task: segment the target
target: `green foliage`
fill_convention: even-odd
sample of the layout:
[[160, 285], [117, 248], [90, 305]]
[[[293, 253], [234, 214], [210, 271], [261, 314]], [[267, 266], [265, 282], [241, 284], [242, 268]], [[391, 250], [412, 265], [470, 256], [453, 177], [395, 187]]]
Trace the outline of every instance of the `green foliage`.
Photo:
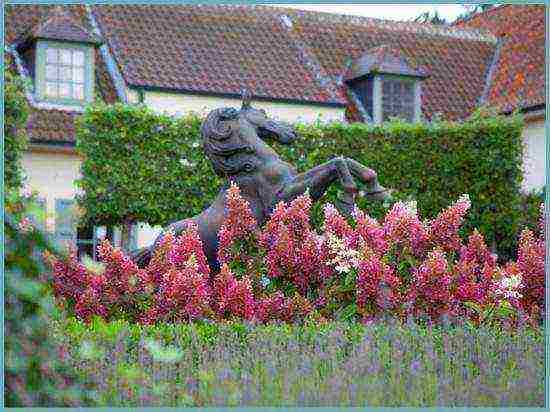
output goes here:
[[25, 95], [24, 81], [10, 70], [6, 67], [4, 71], [4, 178], [5, 189], [18, 189], [22, 186], [23, 180], [23, 171], [21, 163], [22, 154], [27, 146], [27, 137], [25, 131], [25, 127], [29, 113], [29, 109], [28, 102]]
[[[424, 218], [431, 218], [463, 193], [469, 193], [473, 206], [464, 230], [469, 233], [475, 226], [484, 234], [489, 245], [496, 244], [503, 257], [512, 256], [521, 217], [521, 200], [520, 195], [522, 143], [521, 134], [523, 123], [519, 116], [483, 116], [480, 111], [462, 123], [441, 121], [430, 123], [407, 123], [394, 121], [380, 125], [334, 123], [330, 124], [297, 125], [299, 139], [288, 147], [270, 141], [282, 158], [296, 165], [301, 173], [338, 155], [350, 157], [377, 171], [382, 185], [396, 189], [395, 198], [399, 200], [416, 200]], [[157, 114], [142, 105], [97, 105], [87, 109], [79, 124], [77, 148], [85, 157], [82, 168], [83, 176], [79, 184], [85, 192], [79, 203], [87, 210], [87, 220], [104, 224], [119, 224], [126, 219], [164, 225], [169, 222], [198, 214], [214, 199], [221, 185], [201, 147], [199, 130], [201, 119], [195, 116], [176, 119]], [[360, 198], [359, 206], [367, 209], [373, 217], [380, 218], [388, 205], [367, 202]], [[331, 187], [324, 200], [334, 202], [339, 188]], [[313, 207], [314, 223], [319, 224], [321, 205]]]
[[545, 191], [546, 193], [545, 186], [542, 190], [538, 191], [534, 191], [526, 194], [522, 194], [521, 199], [521, 221], [520, 226], [531, 230], [535, 232], [538, 230], [540, 219], [540, 206], [545, 200]]
[[175, 120], [165, 115], [157, 115], [144, 105], [128, 106], [120, 104], [109, 106], [100, 104], [88, 108], [83, 116], [79, 119], [77, 137], [77, 150], [85, 156], [82, 166], [82, 178], [77, 183], [85, 192], [85, 196], [78, 199], [80, 205], [86, 210], [84, 219], [92, 223], [117, 224], [126, 221], [146, 221], [151, 224], [165, 224], [170, 221], [195, 214], [209, 204], [221, 182], [215, 176], [210, 166], [203, 158], [199, 135], [200, 119], [193, 117]]
[[22, 229], [21, 217], [30, 215], [36, 207], [33, 203], [33, 198], [25, 198], [17, 197], [16, 192], [11, 190], [6, 198], [6, 213], [4, 217], [5, 249], [4, 259], [5, 311], [4, 317], [5, 357], [5, 406], [67, 406], [74, 405], [75, 398], [79, 397], [80, 385], [72, 372], [67, 369], [52, 342], [51, 328], [44, 327], [55, 319], [59, 321], [62, 316], [46, 283], [42, 278], [47, 271], [39, 257], [41, 252], [47, 251], [59, 254], [38, 230]]

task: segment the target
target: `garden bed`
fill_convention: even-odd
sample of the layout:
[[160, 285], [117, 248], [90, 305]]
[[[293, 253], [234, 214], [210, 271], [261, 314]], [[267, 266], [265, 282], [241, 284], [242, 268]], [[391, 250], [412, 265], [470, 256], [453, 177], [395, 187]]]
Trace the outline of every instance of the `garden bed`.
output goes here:
[[293, 325], [286, 324], [255, 326], [244, 323], [226, 323], [164, 324], [144, 327], [122, 321], [106, 323], [96, 318], [90, 325], [70, 318], [55, 324], [55, 341], [64, 351], [66, 360], [88, 386], [81, 401], [88, 406], [329, 406], [542, 406], [544, 401], [544, 335], [542, 330], [527, 328], [511, 333], [498, 328], [485, 327], [473, 329], [466, 326], [446, 327], [395, 324], [390, 321], [366, 326], [355, 323], [337, 323]]

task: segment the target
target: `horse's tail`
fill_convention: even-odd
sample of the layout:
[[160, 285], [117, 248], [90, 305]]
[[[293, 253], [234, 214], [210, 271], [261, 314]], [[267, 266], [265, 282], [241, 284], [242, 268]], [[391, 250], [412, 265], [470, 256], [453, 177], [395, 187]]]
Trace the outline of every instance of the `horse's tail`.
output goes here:
[[139, 268], [144, 268], [148, 265], [150, 261], [152, 256], [151, 247], [146, 247], [138, 249], [131, 253], [130, 258]]

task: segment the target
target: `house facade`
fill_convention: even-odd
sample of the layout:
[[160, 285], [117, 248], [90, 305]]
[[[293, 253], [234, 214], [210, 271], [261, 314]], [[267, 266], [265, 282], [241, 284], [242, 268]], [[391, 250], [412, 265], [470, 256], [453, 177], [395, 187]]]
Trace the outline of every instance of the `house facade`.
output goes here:
[[[191, 111], [203, 113], [220, 106], [239, 106], [242, 89], [248, 88], [259, 103], [272, 117], [292, 122], [329, 121], [357, 121], [379, 123], [395, 116], [411, 121], [429, 121], [437, 117], [455, 120], [465, 119], [480, 105], [494, 106], [503, 113], [519, 110], [526, 114], [524, 190], [537, 190], [544, 184], [545, 147], [544, 120], [544, 6], [501, 6], [452, 26], [437, 26], [408, 22], [398, 22], [262, 6], [203, 6], [181, 5], [131, 6], [121, 5], [78, 5], [73, 6], [13, 5], [6, 8], [6, 54], [13, 69], [29, 80], [27, 94], [31, 107], [31, 114], [27, 129], [31, 144], [23, 159], [28, 186], [42, 195], [47, 217], [46, 228], [60, 238], [78, 242], [82, 250], [91, 252], [98, 232], [92, 228], [76, 229], [73, 220], [65, 218], [64, 211], [70, 209], [77, 191], [74, 181], [79, 177], [81, 160], [75, 150], [75, 121], [86, 105], [95, 100], [146, 104], [158, 111], [178, 115]], [[158, 230], [140, 224], [135, 233], [136, 246], [144, 246], [152, 241]]]

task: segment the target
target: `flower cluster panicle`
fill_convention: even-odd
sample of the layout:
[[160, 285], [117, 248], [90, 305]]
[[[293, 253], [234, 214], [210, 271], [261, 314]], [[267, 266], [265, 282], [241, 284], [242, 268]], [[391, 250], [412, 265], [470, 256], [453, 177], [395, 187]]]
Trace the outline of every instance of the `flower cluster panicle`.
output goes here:
[[197, 225], [191, 222], [190, 222], [180, 235], [176, 238], [167, 254], [168, 263], [175, 268], [181, 268], [187, 265], [190, 258], [194, 258], [198, 272], [207, 277], [210, 275], [210, 270], [207, 259], [204, 253], [202, 242], [199, 234]]
[[161, 281], [163, 274], [167, 272], [170, 268], [170, 263], [168, 259], [168, 254], [173, 247], [176, 240], [174, 232], [168, 229], [163, 235], [158, 245], [155, 249], [147, 266], [146, 269], [154, 285], [158, 285]]
[[108, 280], [106, 286], [108, 298], [114, 303], [119, 302], [123, 296], [130, 294], [141, 292], [145, 286], [139, 281], [145, 277], [139, 272], [145, 272], [139, 269], [137, 265], [127, 256], [123, 252], [120, 248], [113, 247], [108, 240], [104, 240], [98, 245], [97, 250], [99, 258], [105, 265], [105, 275]]
[[90, 286], [82, 293], [77, 302], [74, 310], [77, 317], [83, 320], [87, 321], [91, 320], [95, 315], [105, 319], [108, 317], [108, 310], [101, 298], [101, 287], [96, 287]]
[[464, 217], [471, 206], [470, 197], [466, 194], [460, 197], [454, 204], [440, 212], [436, 218], [429, 222], [427, 231], [429, 242], [435, 247], [439, 247], [447, 252], [458, 251], [461, 246], [461, 240], [458, 232], [463, 222]]
[[191, 256], [185, 264], [180, 262], [177, 268], [173, 268], [164, 274], [161, 284], [158, 291], [155, 296], [155, 305], [149, 316], [145, 323], [153, 323], [160, 320], [165, 321], [177, 322], [195, 320], [206, 316], [209, 312], [209, 306], [211, 298], [211, 292], [208, 283], [208, 276], [202, 273], [198, 265]]
[[267, 323], [271, 321], [282, 321], [287, 322], [292, 319], [292, 308], [290, 299], [286, 298], [281, 291], [277, 291], [269, 295], [258, 300], [255, 309], [255, 316], [256, 320], [262, 323]]
[[219, 242], [218, 255], [218, 260], [222, 263], [227, 263], [234, 259], [239, 258], [239, 254], [234, 252], [234, 246], [240, 241], [245, 240], [257, 231], [257, 222], [250, 208], [249, 202], [242, 197], [239, 187], [232, 181], [230, 186], [226, 193], [225, 202], [225, 212], [224, 221], [218, 233]]
[[523, 297], [522, 293], [523, 285], [522, 280], [523, 276], [519, 269], [518, 265], [514, 262], [510, 262], [503, 268], [498, 270], [498, 277], [495, 281], [493, 292], [494, 298], [498, 301], [505, 300], [514, 306], [519, 307], [521, 298]]
[[332, 233], [328, 233], [326, 236], [326, 244], [330, 252], [329, 254], [330, 258], [327, 262], [327, 265], [331, 266], [340, 274], [348, 273], [353, 269], [357, 269], [360, 264], [360, 252], [346, 245], [346, 242]]
[[331, 203], [325, 204], [323, 209], [324, 213], [324, 217], [323, 232], [326, 234], [331, 234], [342, 239], [351, 237], [353, 234], [353, 229], [347, 221]]
[[525, 229], [521, 233], [518, 245], [518, 252], [517, 265], [519, 270], [523, 275], [523, 286], [524, 284], [522, 303], [524, 308], [529, 312], [537, 306], [539, 310], [544, 310], [545, 280], [545, 241], [541, 238], [536, 238], [532, 231]]
[[428, 238], [427, 230], [417, 215], [416, 202], [397, 202], [387, 214], [384, 220], [383, 226], [385, 234], [385, 240], [390, 247], [400, 248], [401, 247], [408, 247], [415, 256], [422, 256], [425, 252], [427, 244]]
[[388, 249], [388, 244], [385, 239], [385, 232], [383, 227], [378, 221], [356, 207], [355, 208], [352, 214], [356, 224], [352, 241], [350, 242], [350, 246], [357, 250], [361, 248], [365, 247], [381, 255], [385, 254]]
[[254, 310], [256, 306], [252, 288], [252, 283], [249, 277], [245, 276], [238, 281], [227, 264], [223, 264], [219, 274], [215, 277], [213, 286], [214, 308], [219, 316], [223, 318], [234, 317], [250, 320], [254, 318]]
[[482, 234], [476, 230], [469, 236], [467, 245], [461, 247], [458, 261], [454, 267], [455, 274], [454, 279], [456, 285], [455, 298], [462, 302], [474, 301], [472, 302], [482, 303], [487, 299], [489, 291], [491, 290], [495, 274], [497, 271], [497, 256], [489, 251]]
[[73, 248], [68, 250], [68, 256], [65, 258], [59, 258], [47, 251], [44, 252], [44, 260], [52, 270], [52, 287], [55, 298], [60, 303], [76, 303], [85, 290], [89, 279], [89, 275], [84, 265], [79, 262], [77, 258], [77, 250]]
[[329, 273], [324, 265], [322, 246], [318, 236], [310, 225], [309, 219], [311, 200], [307, 193], [298, 197], [288, 204], [281, 202], [276, 206], [274, 211], [261, 233], [259, 242], [266, 252], [265, 264], [267, 269], [268, 276], [272, 278], [283, 278], [292, 282], [302, 294], [309, 288], [317, 284], [321, 279]]
[[401, 282], [392, 267], [382, 261], [378, 254], [373, 251], [366, 250], [360, 262], [356, 288], [357, 304], [365, 317], [370, 317], [375, 316], [383, 312], [387, 313], [398, 308], [402, 299], [399, 289]]
[[434, 320], [439, 318], [453, 309], [453, 304], [451, 290], [451, 284], [452, 278], [445, 253], [442, 249], [435, 249], [428, 253], [427, 257], [421, 265], [413, 271], [413, 281], [406, 300], [414, 303], [412, 309], [415, 314], [424, 313], [428, 315]]

